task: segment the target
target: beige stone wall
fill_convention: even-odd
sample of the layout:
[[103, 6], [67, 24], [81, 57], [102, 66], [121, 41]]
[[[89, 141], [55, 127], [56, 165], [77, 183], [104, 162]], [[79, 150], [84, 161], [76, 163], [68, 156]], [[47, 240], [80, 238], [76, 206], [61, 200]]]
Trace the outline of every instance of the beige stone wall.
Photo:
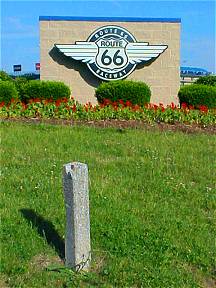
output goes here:
[[126, 79], [138, 80], [146, 82], [150, 86], [152, 93], [151, 102], [168, 104], [172, 102], [178, 103], [177, 95], [180, 84], [180, 74], [179, 70], [180, 62], [180, 23], [156, 22], [99, 22], [77, 21], [40, 21], [40, 51], [41, 73], [41, 79], [46, 80], [52, 80], [63, 81], [71, 87], [73, 97], [81, 103], [91, 102], [96, 104], [96, 99], [94, 95], [95, 89], [102, 81], [92, 74], [84, 63], [77, 61], [65, 56], [54, 49], [54, 44], [73, 44], [77, 41], [86, 41], [90, 34], [100, 27], [108, 25], [117, 25], [126, 29], [135, 37], [138, 42], [149, 42], [150, 45], [156, 45], [163, 44], [169, 47], [153, 62], [147, 66], [139, 65]]

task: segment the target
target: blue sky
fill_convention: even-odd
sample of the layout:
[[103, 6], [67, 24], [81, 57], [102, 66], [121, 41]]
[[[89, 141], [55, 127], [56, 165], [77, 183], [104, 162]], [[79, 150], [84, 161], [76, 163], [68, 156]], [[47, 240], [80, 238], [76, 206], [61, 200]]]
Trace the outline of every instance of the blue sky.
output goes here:
[[91, 1], [87, 0], [71, 1], [41, 1], [43, 0], [33, 1], [28, 0], [22, 1], [16, 1], [9, 0], [5, 1], [1, 1], [1, 59], [0, 68], [10, 73], [13, 68], [13, 64], [22, 64], [23, 71], [33, 71], [35, 63], [40, 61], [39, 34], [39, 16], [99, 16], [110, 17], [121, 16], [132, 17], [181, 18], [181, 66], [191, 66], [200, 67], [216, 73], [215, 48], [215, 17], [216, 13], [215, 6], [215, 1], [197, 1], [193, 0], [189, 1], [184, 0], [180, 1], [155, 1], [141, 0], [137, 1], [129, 0], [127, 1], [123, 0]]

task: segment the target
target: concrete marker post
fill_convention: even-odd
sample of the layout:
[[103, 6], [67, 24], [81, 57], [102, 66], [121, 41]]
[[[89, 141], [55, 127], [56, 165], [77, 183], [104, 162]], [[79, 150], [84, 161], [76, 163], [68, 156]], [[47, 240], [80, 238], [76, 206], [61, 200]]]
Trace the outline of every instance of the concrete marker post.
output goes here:
[[74, 162], [63, 165], [63, 188], [65, 200], [66, 216], [65, 250], [66, 266], [74, 269], [77, 271], [84, 270], [88, 270], [90, 263], [91, 258], [90, 235], [90, 228], [89, 205], [88, 175], [88, 168], [86, 164], [77, 162]]

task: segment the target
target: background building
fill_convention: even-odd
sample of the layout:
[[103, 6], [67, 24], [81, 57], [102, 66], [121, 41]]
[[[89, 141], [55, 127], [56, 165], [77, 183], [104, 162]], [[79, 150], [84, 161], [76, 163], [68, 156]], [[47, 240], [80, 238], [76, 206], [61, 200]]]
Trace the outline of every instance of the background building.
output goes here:
[[192, 67], [187, 67], [183, 66], [185, 67], [180, 67], [181, 85], [184, 85], [191, 84], [200, 77], [209, 75], [212, 73], [202, 68]]

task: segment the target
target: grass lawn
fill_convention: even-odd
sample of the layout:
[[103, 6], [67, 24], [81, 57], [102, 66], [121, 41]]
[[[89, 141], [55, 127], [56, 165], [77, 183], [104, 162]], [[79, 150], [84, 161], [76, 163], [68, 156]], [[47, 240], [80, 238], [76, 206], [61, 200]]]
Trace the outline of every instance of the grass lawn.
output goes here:
[[[113, 128], [69, 127], [34, 124], [6, 123], [1, 123], [2, 148], [1, 157], [2, 176], [1, 213], [2, 220], [1, 235], [1, 287], [51, 288], [56, 287], [175, 287], [215, 287], [215, 236], [216, 231], [214, 215], [216, 206], [216, 198], [214, 185], [216, 150], [215, 152], [216, 136], [201, 134], [184, 134], [180, 132], [165, 132], [130, 129], [122, 130]], [[92, 267], [90, 273], [76, 273], [64, 267], [62, 259], [64, 255], [64, 239], [65, 213], [61, 177], [63, 164], [73, 161], [87, 162], [89, 168], [92, 259]]]

